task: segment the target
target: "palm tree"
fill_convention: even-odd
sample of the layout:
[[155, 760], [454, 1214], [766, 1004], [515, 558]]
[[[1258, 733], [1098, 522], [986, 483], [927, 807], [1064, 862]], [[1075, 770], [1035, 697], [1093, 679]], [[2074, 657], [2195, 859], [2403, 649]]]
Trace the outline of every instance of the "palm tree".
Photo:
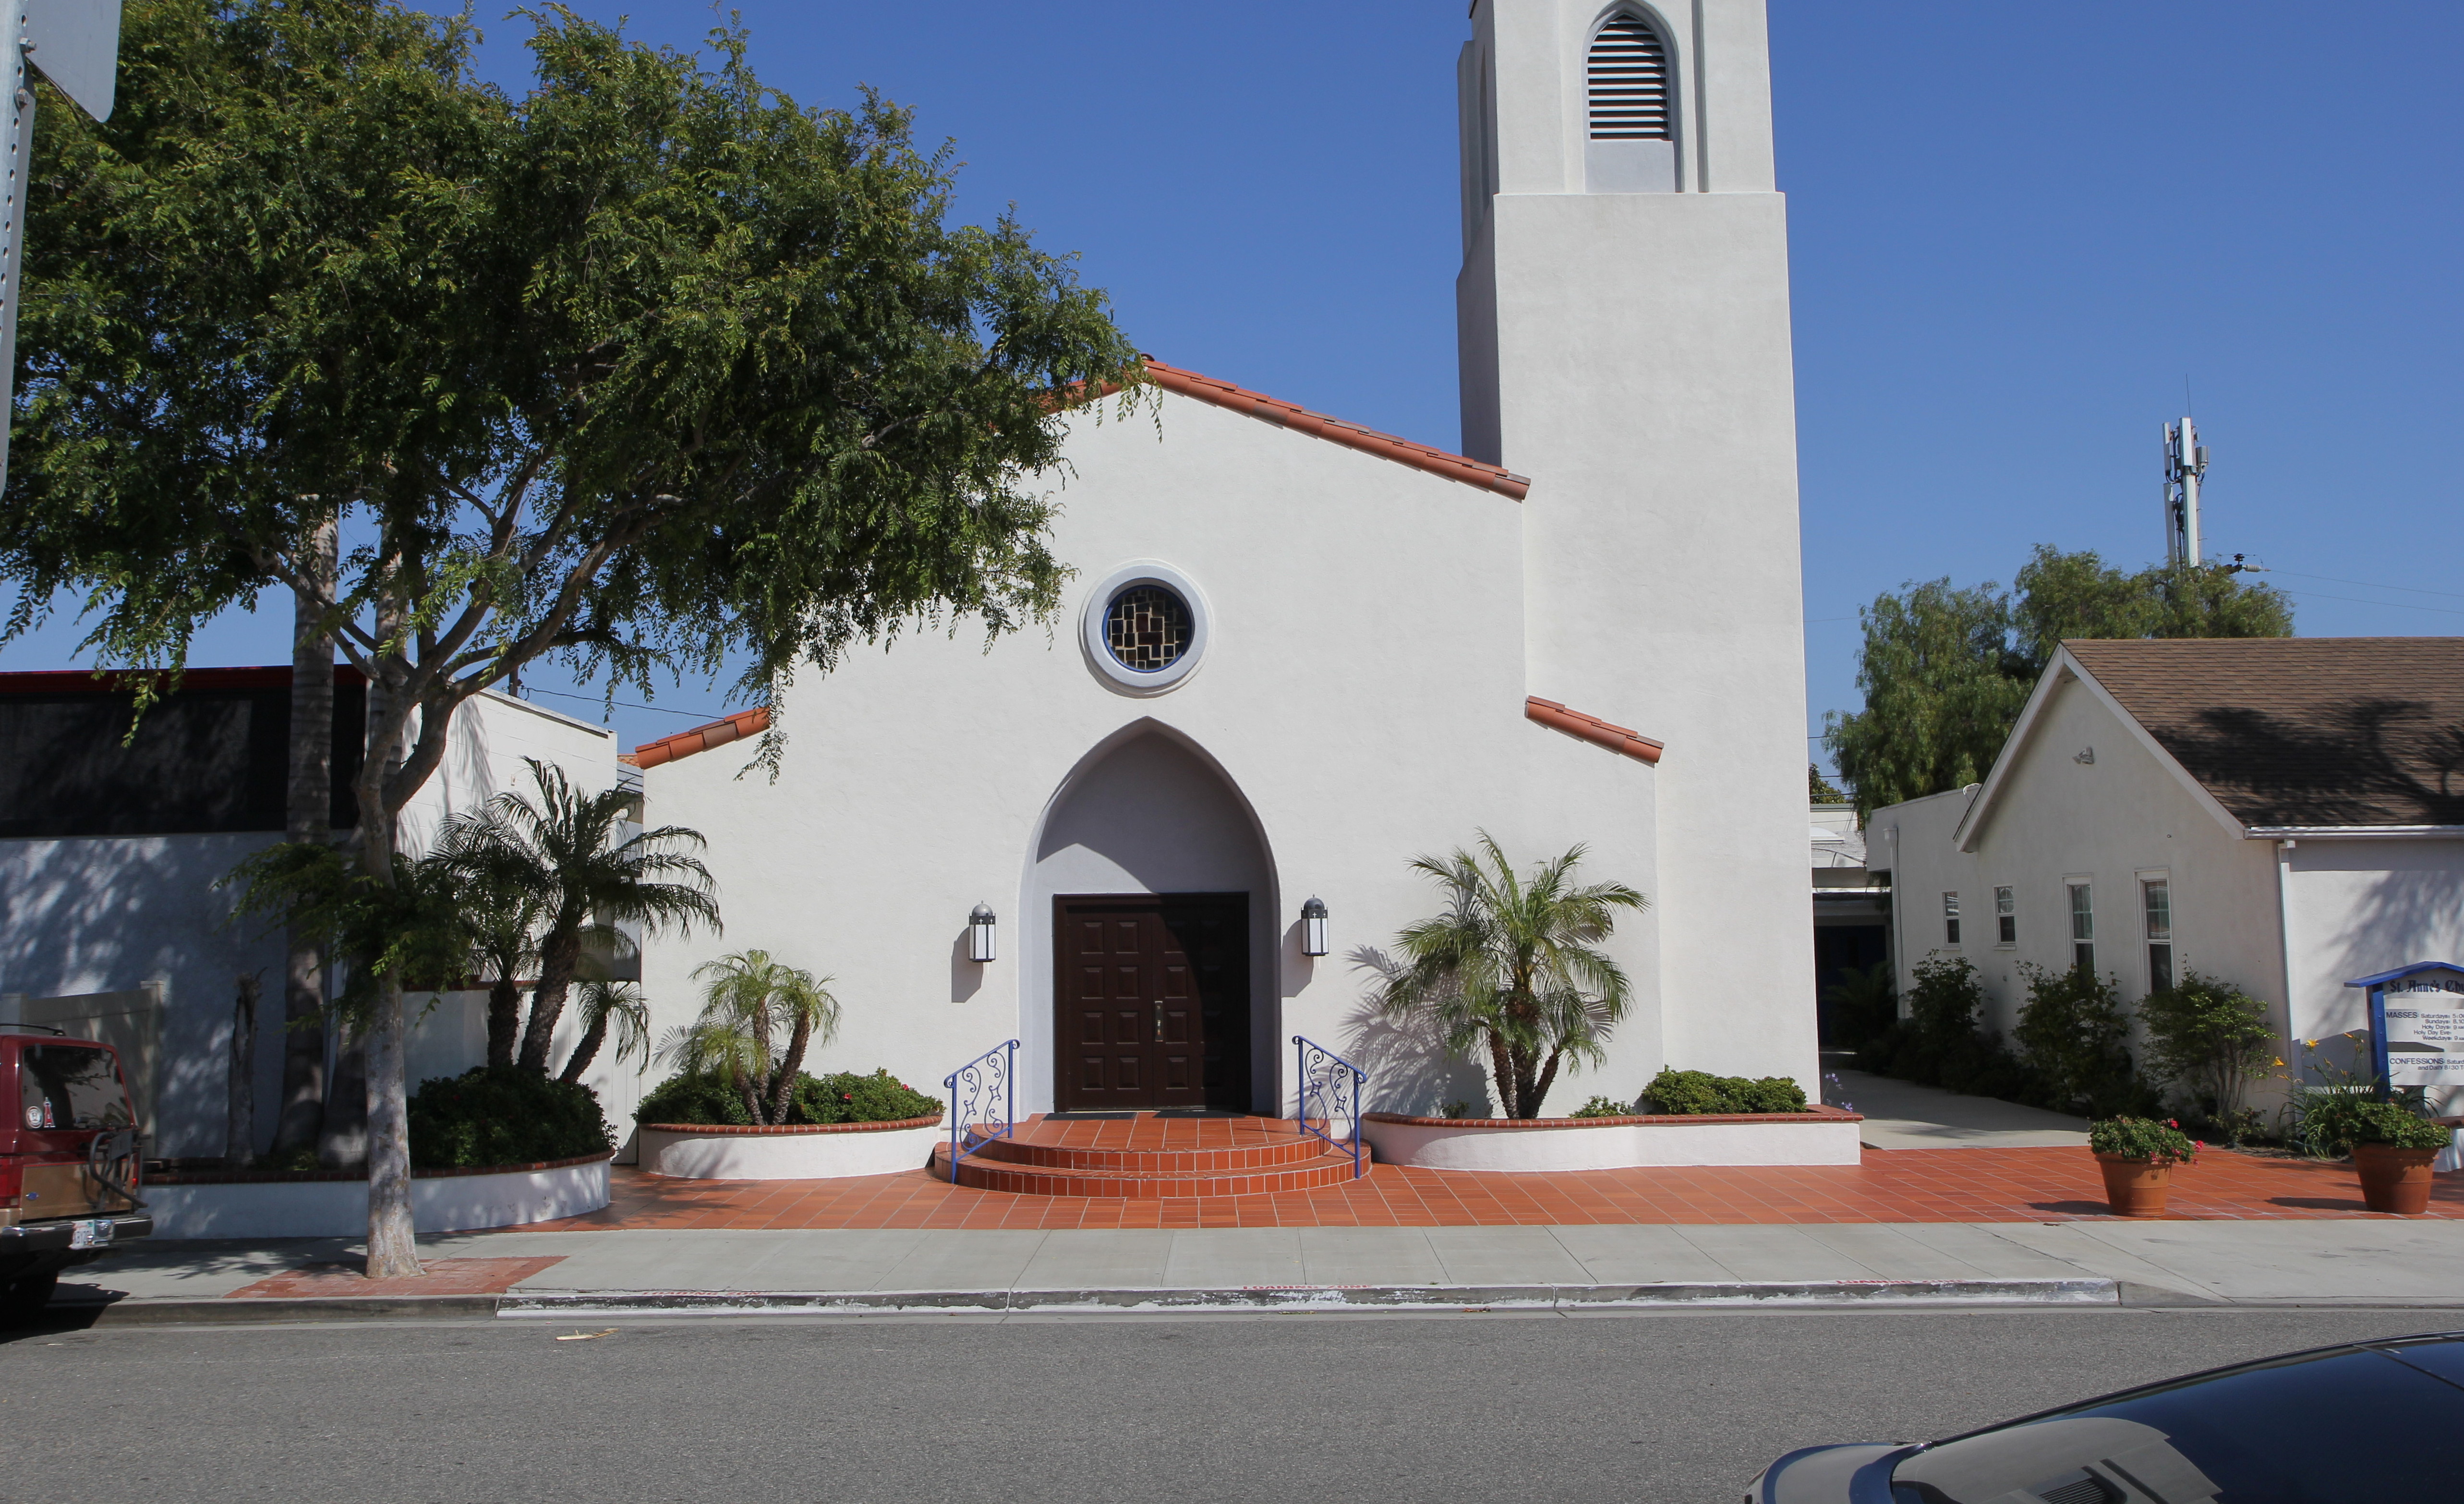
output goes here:
[[584, 1032], [559, 1078], [567, 1083], [578, 1082], [613, 1030], [618, 1043], [614, 1058], [618, 1064], [637, 1055], [647, 1063], [649, 1054], [648, 1008], [637, 988], [628, 983], [593, 979], [584, 981], [581, 989], [581, 1016]]
[[1411, 866], [1443, 885], [1448, 899], [1443, 912], [1397, 935], [1401, 963], [1379, 992], [1378, 1003], [1391, 1015], [1429, 1015], [1441, 1027], [1448, 1049], [1466, 1055], [1485, 1046], [1502, 1108], [1509, 1119], [1534, 1119], [1562, 1064], [1596, 1063], [1602, 1057], [1601, 1041], [1629, 1007], [1629, 982], [1617, 964], [1594, 945], [1612, 933], [1618, 909], [1642, 910], [1649, 902], [1637, 889], [1613, 883], [1575, 886], [1571, 876], [1587, 851], [1580, 843], [1520, 879], [1496, 842], [1484, 830], [1478, 854], [1458, 850], [1445, 859], [1420, 857]]
[[586, 943], [596, 927], [633, 924], [649, 935], [671, 926], [687, 934], [696, 922], [722, 928], [710, 873], [692, 853], [707, 844], [699, 833], [681, 827], [663, 827], [614, 839], [636, 796], [619, 787], [591, 796], [575, 789], [561, 769], [527, 758], [539, 800], [514, 790], [497, 795], [476, 813], [450, 818], [439, 837], [435, 859], [483, 891], [526, 894], [545, 919], [538, 940], [539, 975], [517, 1063], [545, 1075], [557, 1026]]
[[487, 1064], [494, 1067], [514, 1065], [521, 1028], [520, 979], [538, 965], [540, 905], [536, 896], [519, 890], [501, 892], [482, 883], [463, 895], [464, 919], [473, 935], [473, 960], [489, 982]]
[[[693, 974], [705, 982], [703, 1013], [692, 1027], [674, 1032], [660, 1053], [663, 1059], [690, 1075], [722, 1075], [743, 1101], [755, 1125], [782, 1124], [807, 1049], [817, 1034], [825, 1045], [835, 1035], [841, 1010], [822, 979], [778, 961], [764, 950], [747, 949], [703, 965]], [[789, 1031], [784, 1053], [776, 1048], [776, 1034], [782, 1025]]]

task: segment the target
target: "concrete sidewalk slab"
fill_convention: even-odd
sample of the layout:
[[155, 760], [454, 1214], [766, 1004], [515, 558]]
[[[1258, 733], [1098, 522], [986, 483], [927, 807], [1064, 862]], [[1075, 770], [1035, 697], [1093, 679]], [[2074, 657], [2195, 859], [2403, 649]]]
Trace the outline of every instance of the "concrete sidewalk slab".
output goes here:
[[1969, 1096], [1835, 1066], [1830, 1071], [1838, 1078], [1837, 1098], [1864, 1117], [1859, 1139], [1868, 1147], [1885, 1149], [2085, 1146], [2089, 1123], [2084, 1120], [1995, 1099]]
[[[918, 1292], [1012, 1292], [1057, 1299], [1053, 1292], [1484, 1289], [1547, 1290], [1561, 1303], [1569, 1291], [1950, 1284], [1979, 1286], [2091, 1280], [2219, 1301], [2464, 1301], [2464, 1223], [2386, 1220], [2257, 1223], [1851, 1224], [1413, 1229], [1254, 1229], [1097, 1232], [795, 1231], [506, 1232], [434, 1238], [422, 1246], [429, 1259], [555, 1259], [510, 1289], [519, 1297], [629, 1298], [662, 1293], [872, 1297]], [[350, 1261], [357, 1250], [336, 1239], [277, 1244], [154, 1244], [70, 1273], [64, 1298], [142, 1302], [222, 1298], [290, 1270]]]

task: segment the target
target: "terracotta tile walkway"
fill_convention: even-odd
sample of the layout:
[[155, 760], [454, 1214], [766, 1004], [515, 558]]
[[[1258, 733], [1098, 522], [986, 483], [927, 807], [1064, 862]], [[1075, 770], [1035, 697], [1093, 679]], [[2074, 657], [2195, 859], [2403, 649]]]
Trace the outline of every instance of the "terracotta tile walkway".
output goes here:
[[424, 1276], [414, 1279], [369, 1279], [354, 1265], [336, 1263], [312, 1265], [287, 1272], [228, 1293], [224, 1298], [271, 1298], [346, 1296], [350, 1297], [493, 1295], [506, 1293], [516, 1284], [563, 1261], [561, 1255], [525, 1257], [451, 1258], [423, 1261]]
[[[1378, 1165], [1366, 1179], [1321, 1189], [1266, 1195], [1152, 1201], [1030, 1197], [951, 1186], [922, 1170], [832, 1181], [693, 1182], [613, 1167], [613, 1201], [605, 1210], [524, 1231], [646, 1229], [1024, 1229], [1252, 1227], [2058, 1221], [2107, 1217], [2098, 1168], [2085, 1149], [2062, 1148], [1865, 1150], [1860, 1167], [1645, 1169], [1536, 1175], [1446, 1172]], [[2199, 1165], [2175, 1170], [2171, 1215], [2190, 1219], [2315, 1219], [2367, 1216], [2350, 1166], [2254, 1157], [2211, 1149]], [[2464, 1174], [2440, 1174], [2429, 1215], [2464, 1219]]]

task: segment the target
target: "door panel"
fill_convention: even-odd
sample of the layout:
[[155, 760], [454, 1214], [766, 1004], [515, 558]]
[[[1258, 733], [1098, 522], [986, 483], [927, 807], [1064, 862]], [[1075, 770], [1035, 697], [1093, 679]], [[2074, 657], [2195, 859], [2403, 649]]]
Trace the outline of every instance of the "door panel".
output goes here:
[[1057, 898], [1055, 907], [1058, 1037], [1071, 1041], [1060, 1054], [1056, 1100], [1062, 1111], [1145, 1110], [1175, 1108], [1247, 1109], [1249, 1006], [1247, 966], [1247, 894]]

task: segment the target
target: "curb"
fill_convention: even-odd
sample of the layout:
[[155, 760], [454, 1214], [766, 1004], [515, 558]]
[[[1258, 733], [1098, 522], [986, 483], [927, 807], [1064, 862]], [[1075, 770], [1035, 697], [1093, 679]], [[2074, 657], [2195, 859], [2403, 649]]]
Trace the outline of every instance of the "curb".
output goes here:
[[1154, 1312], [1268, 1312], [1521, 1310], [2012, 1306], [2101, 1306], [2204, 1303], [2198, 1297], [2103, 1279], [2013, 1280], [1875, 1280], [1859, 1281], [1673, 1283], [1631, 1285], [1400, 1285], [866, 1292], [666, 1291], [418, 1297], [157, 1299], [55, 1305], [50, 1317], [109, 1327], [297, 1321], [468, 1319], [549, 1319], [643, 1314], [674, 1316], [817, 1315], [917, 1312], [960, 1314]]

